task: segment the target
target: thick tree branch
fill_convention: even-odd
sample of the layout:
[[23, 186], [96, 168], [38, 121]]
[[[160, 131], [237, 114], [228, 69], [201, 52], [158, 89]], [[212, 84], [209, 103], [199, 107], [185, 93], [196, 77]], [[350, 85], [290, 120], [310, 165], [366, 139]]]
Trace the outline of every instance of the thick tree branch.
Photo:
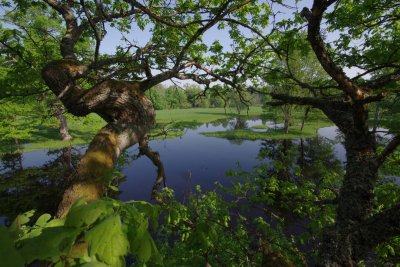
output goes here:
[[166, 177], [164, 167], [162, 161], [160, 160], [160, 156], [158, 152], [154, 151], [152, 151], [148, 145], [148, 141], [147, 137], [144, 137], [139, 143], [139, 145], [140, 153], [146, 155], [153, 163], [157, 168], [157, 177], [152, 189], [151, 195], [151, 199], [156, 199], [154, 200], [161, 201], [157, 198], [157, 194], [159, 189], [162, 183], [165, 187], [166, 185]]
[[62, 55], [64, 59], [72, 59], [76, 60], [76, 56], [74, 50], [75, 45], [77, 42], [81, 34], [81, 32], [78, 27], [77, 20], [69, 4], [65, 2], [61, 3], [55, 0], [42, 0], [45, 2], [51, 7], [61, 14], [66, 24], [66, 31], [61, 41], [60, 50]]
[[393, 82], [400, 81], [400, 69], [397, 70], [389, 74], [385, 75], [382, 76], [377, 79], [366, 82], [364, 86], [370, 88], [379, 88], [383, 87], [388, 84]]
[[321, 65], [324, 69], [339, 85], [341, 89], [349, 95], [350, 95], [353, 100], [361, 100], [364, 96], [363, 90], [355, 84], [352, 81], [336, 63], [332, 59], [329, 53], [326, 49], [326, 45], [322, 37], [320, 28], [322, 20], [323, 15], [327, 8], [332, 4], [338, 0], [331, 0], [330, 1], [324, 0], [314, 0], [313, 6], [311, 12], [308, 8], [304, 8], [301, 13], [302, 16], [307, 19], [308, 23], [308, 35], [307, 37]]
[[353, 81], [355, 81], [373, 72], [387, 68], [398, 68], [400, 67], [399, 65], [390, 63], [391, 64], [386, 64], [377, 66], [369, 69], [352, 78]]
[[387, 157], [391, 155], [397, 148], [400, 144], [400, 135], [396, 135], [393, 139], [392, 138], [388, 144], [387, 144], [385, 148], [382, 152], [378, 157], [377, 162], [378, 160], [378, 166], [380, 166], [383, 164]]
[[212, 71], [198, 63], [195, 64], [196, 67], [217, 80], [218, 80], [228, 85], [229, 85], [234, 88], [237, 88], [237, 84], [221, 75], [218, 74]]
[[270, 95], [274, 100], [278, 100], [278, 102], [273, 102], [269, 104], [272, 105], [281, 105], [286, 104], [305, 105], [309, 105], [318, 108], [320, 108], [326, 104], [327, 100], [322, 98], [310, 97], [301, 97], [291, 96], [284, 94], [270, 93]]

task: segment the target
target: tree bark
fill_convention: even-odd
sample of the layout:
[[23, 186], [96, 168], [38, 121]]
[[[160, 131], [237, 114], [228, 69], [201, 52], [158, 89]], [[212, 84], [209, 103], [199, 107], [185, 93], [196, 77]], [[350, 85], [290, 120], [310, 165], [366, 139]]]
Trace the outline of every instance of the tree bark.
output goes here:
[[42, 76], [46, 83], [62, 102], [69, 112], [77, 116], [84, 116], [92, 112], [96, 113], [109, 123], [98, 132], [91, 142], [86, 152], [80, 161], [77, 171], [70, 186], [65, 192], [57, 213], [57, 217], [64, 217], [68, 212], [72, 204], [80, 197], [86, 197], [87, 201], [97, 199], [105, 193], [105, 187], [114, 165], [120, 154], [127, 148], [139, 142], [145, 142], [146, 136], [155, 122], [155, 112], [152, 104], [143, 92], [147, 89], [143, 83], [112, 80], [106, 80], [99, 83], [87, 90], [82, 89], [75, 81], [87, 68], [71, 60], [61, 60], [49, 63], [42, 71]]
[[308, 114], [311, 109], [310, 105], [309, 107], [308, 105], [305, 110], [301, 125], [300, 131], [302, 132], [306, 121], [308, 117]]
[[284, 124], [283, 129], [285, 134], [288, 134], [290, 125], [291, 115], [291, 105], [285, 104], [287, 105], [283, 105], [282, 108], [284, 120]]
[[67, 122], [67, 120], [64, 114], [63, 114], [65, 110], [64, 107], [60, 106], [61, 107], [56, 107], [56, 117], [59, 123], [59, 130], [61, 137], [63, 141], [68, 141], [72, 139], [72, 137], [69, 133]]
[[335, 226], [325, 232], [320, 251], [321, 266], [356, 266], [356, 260], [361, 259], [359, 254], [354, 251], [364, 244], [357, 243], [352, 237], [354, 228], [367, 220], [370, 215], [373, 208], [374, 200], [374, 196], [373, 192], [378, 175], [378, 159], [376, 149], [376, 145], [375, 134], [369, 132], [367, 122], [368, 109], [366, 105], [350, 105], [348, 110], [341, 108], [341, 113], [336, 109], [338, 105], [334, 103], [331, 105], [327, 104], [323, 109], [324, 113], [339, 127], [344, 134], [345, 138], [344, 144], [346, 151], [346, 172], [338, 199], [337, 216]]

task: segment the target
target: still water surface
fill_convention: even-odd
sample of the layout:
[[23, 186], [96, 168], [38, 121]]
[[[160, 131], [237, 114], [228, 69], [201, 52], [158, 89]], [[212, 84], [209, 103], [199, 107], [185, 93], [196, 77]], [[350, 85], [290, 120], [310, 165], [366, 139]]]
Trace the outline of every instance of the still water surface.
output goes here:
[[[214, 189], [216, 180], [224, 185], [229, 185], [231, 180], [225, 177], [225, 172], [230, 169], [239, 169], [250, 172], [257, 163], [270, 161], [272, 157], [260, 152], [264, 150], [279, 146], [282, 140], [260, 140], [254, 141], [232, 140], [202, 136], [201, 132], [209, 132], [229, 130], [263, 124], [272, 127], [280, 127], [269, 122], [258, 120], [239, 121], [234, 119], [226, 122], [205, 124], [191, 129], [185, 129], [185, 133], [180, 137], [172, 139], [156, 140], [149, 141], [151, 149], [159, 152], [166, 171], [167, 185], [174, 190], [178, 199], [182, 200], [192, 192], [197, 184], [205, 191]], [[69, 151], [73, 157], [65, 156], [62, 150], [55, 151], [41, 150], [24, 153], [18, 157], [10, 159], [3, 158], [0, 164], [0, 172], [3, 185], [0, 189], [0, 201], [7, 199], [6, 203], [0, 206], [0, 216], [9, 216], [14, 212], [22, 212], [40, 205], [46, 204], [41, 210], [45, 211], [56, 207], [57, 188], [62, 189], [64, 178], [69, 173], [61, 170], [65, 167], [70, 167], [79, 160], [79, 154], [83, 154], [87, 146], [78, 146]], [[127, 152], [126, 161], [121, 167], [122, 172], [126, 177], [119, 182], [120, 191], [116, 196], [122, 200], [149, 200], [151, 191], [156, 175], [156, 169], [148, 158], [143, 157], [133, 160], [134, 156], [139, 152], [137, 146], [133, 146]], [[293, 147], [305, 144], [328, 145], [328, 154], [324, 156], [343, 162], [345, 158], [345, 153], [342, 145], [340, 144], [336, 127], [328, 127], [319, 129], [317, 137], [288, 141]], [[15, 207], [10, 207], [6, 205], [15, 205]], [[53, 196], [52, 200], [46, 199]], [[65, 163], [66, 157], [69, 161]], [[11, 182], [15, 178], [15, 183]], [[25, 197], [27, 201], [22, 201]]]

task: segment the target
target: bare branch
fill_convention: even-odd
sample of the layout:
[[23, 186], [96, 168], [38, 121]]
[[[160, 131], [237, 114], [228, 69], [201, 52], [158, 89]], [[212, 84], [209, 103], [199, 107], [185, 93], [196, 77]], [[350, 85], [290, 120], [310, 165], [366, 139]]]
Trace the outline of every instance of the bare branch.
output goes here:
[[[223, 21], [231, 22], [232, 23], [237, 24], [253, 32], [265, 41], [280, 58], [281, 56], [281, 54], [279, 50], [269, 41], [268, 36], [263, 35], [260, 31], [255, 28], [250, 26], [251, 25], [246, 24], [234, 19], [230, 18], [224, 18]], [[275, 30], [275, 28], [274, 27], [268, 35], [272, 35]]]
[[372, 80], [366, 83], [365, 86], [369, 88], [379, 88], [384, 86], [390, 83], [400, 80], [400, 71], [399, 69], [389, 74], [382, 76], [375, 80]]
[[97, 62], [98, 60], [99, 50], [101, 41], [101, 37], [96, 27], [96, 25], [88, 11], [86, 6], [84, 0], [80, 0], [80, 3], [84, 11], [85, 15], [87, 18], [92, 29], [93, 30], [96, 42], [95, 51], [95, 55], [94, 62]]

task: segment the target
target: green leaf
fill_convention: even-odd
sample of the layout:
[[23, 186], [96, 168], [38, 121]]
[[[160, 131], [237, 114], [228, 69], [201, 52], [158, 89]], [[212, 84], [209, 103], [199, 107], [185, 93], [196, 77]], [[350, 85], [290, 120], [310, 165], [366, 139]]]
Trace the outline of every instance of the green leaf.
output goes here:
[[147, 235], [146, 236], [146, 237], [142, 239], [139, 249], [137, 253], [139, 261], [146, 262], [150, 259], [151, 255], [151, 242]]
[[24, 266], [24, 262], [21, 256], [17, 251], [15, 248], [14, 243], [10, 238], [8, 230], [4, 226], [0, 226], [0, 260], [2, 266], [6, 266], [15, 267]]
[[99, 219], [101, 219], [113, 213], [112, 204], [109, 202], [102, 200], [98, 200], [100, 201], [95, 201], [87, 204], [81, 205], [73, 206], [66, 219], [65, 225], [68, 226], [82, 227], [91, 225]]
[[55, 227], [62, 226], [64, 225], [65, 221], [64, 219], [60, 219], [56, 218], [57, 219], [54, 219], [48, 222], [46, 225], [47, 228], [51, 227]]
[[15, 231], [19, 229], [20, 227], [21, 226], [29, 222], [31, 217], [34, 215], [35, 211], [36, 210], [31, 210], [29, 211], [24, 213], [20, 215], [18, 215], [11, 225], [10, 228], [11, 231]]
[[113, 185], [109, 185], [109, 188], [114, 191], [116, 192], [120, 191], [119, 188]]
[[37, 226], [44, 227], [51, 218], [51, 215], [49, 214], [44, 214], [42, 215], [38, 218], [38, 219], [35, 224]]
[[129, 246], [129, 244], [125, 234], [122, 228], [121, 220], [119, 215], [114, 216], [110, 216], [108, 217], [90, 230], [85, 234], [85, 238], [88, 243], [89, 249], [89, 256], [96, 256], [100, 260], [112, 266], [124, 266], [124, 260], [123, 256], [127, 254]]
[[62, 227], [57, 227], [45, 228], [39, 236], [33, 238], [25, 239], [20, 242], [20, 247], [19, 251], [24, 258], [28, 264], [34, 260], [52, 260], [54, 261], [60, 258], [60, 256], [67, 254], [70, 250], [76, 238], [80, 231], [74, 228], [61, 226]]

